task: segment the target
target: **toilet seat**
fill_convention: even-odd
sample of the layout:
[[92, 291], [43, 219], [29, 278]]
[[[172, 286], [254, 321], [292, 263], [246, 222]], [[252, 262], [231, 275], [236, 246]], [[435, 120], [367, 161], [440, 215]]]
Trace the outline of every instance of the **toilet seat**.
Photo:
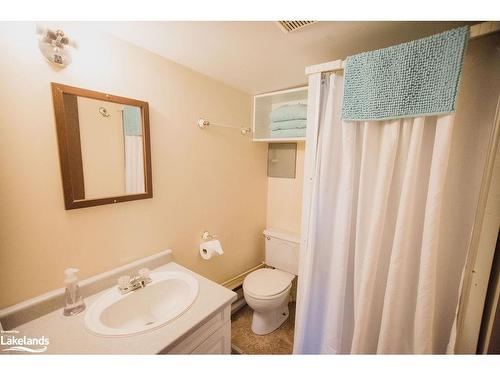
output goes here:
[[275, 298], [284, 293], [287, 293], [291, 287], [291, 283], [295, 276], [289, 273], [276, 269], [263, 268], [252, 272], [245, 279], [243, 283], [243, 290], [249, 295], [257, 299], [268, 299]]

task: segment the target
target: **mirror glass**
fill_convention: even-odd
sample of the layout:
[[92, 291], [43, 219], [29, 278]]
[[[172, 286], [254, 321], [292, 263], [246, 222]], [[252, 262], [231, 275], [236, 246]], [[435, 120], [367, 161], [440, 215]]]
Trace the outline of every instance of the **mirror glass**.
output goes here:
[[91, 199], [131, 194], [145, 193], [143, 158], [143, 146], [141, 112], [139, 107], [108, 102], [82, 97], [77, 97], [78, 119], [80, 130], [80, 136], [85, 197], [82, 199]]
[[148, 103], [54, 83], [52, 84], [62, 175], [66, 209], [78, 208], [152, 197], [152, 191], [149, 136]]

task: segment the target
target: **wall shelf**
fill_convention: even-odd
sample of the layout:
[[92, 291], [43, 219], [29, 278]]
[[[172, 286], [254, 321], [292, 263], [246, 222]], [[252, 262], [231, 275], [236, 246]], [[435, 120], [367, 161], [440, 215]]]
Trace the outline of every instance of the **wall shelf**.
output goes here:
[[272, 137], [270, 129], [270, 120], [269, 116], [272, 110], [280, 106], [287, 104], [307, 104], [307, 100], [308, 86], [301, 87], [256, 95], [254, 96], [253, 111], [253, 141], [257, 142], [280, 143], [305, 141], [305, 137], [281, 138]]
[[258, 139], [254, 138], [253, 141], [256, 142], [278, 143], [295, 142], [303, 142], [305, 141], [305, 137], [295, 137], [293, 138], [266, 138]]

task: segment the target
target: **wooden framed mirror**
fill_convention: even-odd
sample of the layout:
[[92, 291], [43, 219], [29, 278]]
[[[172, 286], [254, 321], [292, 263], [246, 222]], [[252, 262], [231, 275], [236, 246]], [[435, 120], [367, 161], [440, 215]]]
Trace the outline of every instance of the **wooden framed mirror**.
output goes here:
[[141, 101], [51, 82], [56, 124], [65, 206], [66, 210], [149, 198], [153, 197], [152, 188], [150, 137], [148, 103]]

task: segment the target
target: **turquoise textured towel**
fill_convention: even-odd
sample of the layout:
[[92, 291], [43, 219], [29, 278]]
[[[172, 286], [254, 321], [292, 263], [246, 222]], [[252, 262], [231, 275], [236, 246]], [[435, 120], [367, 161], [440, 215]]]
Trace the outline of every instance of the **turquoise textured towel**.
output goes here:
[[270, 126], [271, 131], [272, 130], [277, 130], [294, 129], [298, 129], [305, 128], [307, 123], [307, 120], [301, 119], [298, 120], [292, 120], [282, 121], [272, 122]]
[[142, 136], [142, 127], [141, 110], [139, 107], [129, 106], [125, 105], [123, 109], [123, 119], [124, 135], [129, 136]]
[[385, 120], [398, 118], [449, 113], [454, 111], [464, 54], [469, 35], [469, 27], [462, 27], [425, 38], [378, 50], [363, 53], [348, 57], [345, 70], [342, 118], [347, 121]]
[[296, 104], [292, 105], [284, 105], [277, 108], [270, 113], [270, 118], [272, 122], [273, 122], [302, 119], [304, 121], [307, 117], [307, 105], [303, 104]]
[[306, 128], [302, 128], [300, 129], [291, 129], [275, 130], [271, 131], [271, 138], [290, 138], [305, 137], [306, 133]]

